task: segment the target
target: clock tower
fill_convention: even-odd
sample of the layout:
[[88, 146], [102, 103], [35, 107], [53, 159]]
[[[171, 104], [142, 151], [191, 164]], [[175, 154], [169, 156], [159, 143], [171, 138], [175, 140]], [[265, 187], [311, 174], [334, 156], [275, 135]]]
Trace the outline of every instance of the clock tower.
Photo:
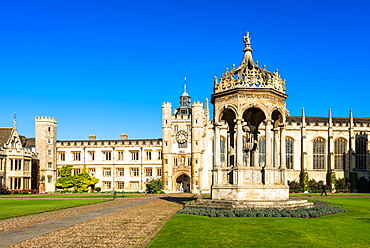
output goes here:
[[[162, 103], [162, 131], [163, 143], [162, 147], [163, 157], [162, 161], [164, 189], [165, 192], [191, 192], [196, 193], [201, 190], [205, 191], [209, 191], [209, 175], [211, 172], [211, 160], [207, 161], [204, 160], [205, 148], [209, 142], [204, 142], [209, 124], [208, 100], [207, 99], [205, 109], [202, 102], [191, 102], [191, 98], [187, 92], [185, 85], [183, 94], [180, 97], [180, 103], [178, 108], [172, 110], [172, 104], [168, 102]], [[208, 169], [204, 170], [204, 164], [208, 164]], [[201, 188], [204, 184], [205, 189]]]

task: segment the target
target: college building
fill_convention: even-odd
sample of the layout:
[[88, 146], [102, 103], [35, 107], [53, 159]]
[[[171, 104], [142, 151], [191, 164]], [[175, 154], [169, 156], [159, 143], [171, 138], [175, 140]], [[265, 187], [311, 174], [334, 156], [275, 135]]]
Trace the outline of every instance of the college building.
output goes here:
[[[54, 192], [59, 169], [66, 165], [73, 165], [73, 174], [78, 175], [85, 165], [90, 175], [99, 178], [99, 183], [94, 187], [100, 187], [104, 191], [144, 191], [146, 182], [154, 178], [163, 178], [164, 192], [211, 192], [224, 199], [225, 190], [239, 192], [241, 188], [256, 185], [266, 185], [265, 190], [279, 194], [288, 190], [287, 181], [299, 180], [300, 176], [304, 171], [311, 179], [326, 181], [328, 173], [338, 178], [349, 178], [350, 174], [369, 179], [369, 148], [370, 118], [355, 118], [350, 110], [347, 117], [333, 117], [329, 109], [327, 117], [316, 117], [306, 116], [303, 109], [301, 116], [290, 116], [286, 104], [287, 95], [284, 81], [277, 70], [270, 72], [253, 61], [250, 37], [248, 32], [243, 38], [244, 45], [242, 61], [239, 66], [234, 66], [213, 79], [213, 93], [210, 99], [203, 102], [192, 101], [185, 87], [178, 103], [163, 102], [162, 107], [162, 139], [129, 139], [127, 134], [121, 134], [120, 138], [115, 140], [98, 139], [93, 133], [85, 140], [57, 140], [57, 119], [49, 117], [35, 117], [35, 138], [28, 138], [18, 135], [15, 120], [12, 128], [0, 128], [0, 181], [10, 189], [36, 189], [42, 192]], [[210, 114], [209, 103], [213, 104], [213, 114]]]

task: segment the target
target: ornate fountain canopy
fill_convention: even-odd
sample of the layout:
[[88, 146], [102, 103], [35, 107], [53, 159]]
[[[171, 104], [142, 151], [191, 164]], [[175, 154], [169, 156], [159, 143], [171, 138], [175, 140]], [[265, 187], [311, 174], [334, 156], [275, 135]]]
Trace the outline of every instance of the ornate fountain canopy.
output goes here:
[[268, 88], [273, 89], [285, 94], [285, 80], [281, 79], [277, 69], [274, 73], [272, 73], [266, 70], [266, 67], [262, 68], [258, 67], [258, 63], [254, 63], [252, 56], [251, 42], [250, 41], [249, 32], [243, 37], [243, 41], [245, 44], [244, 53], [244, 57], [242, 63], [237, 68], [233, 65], [231, 70], [226, 69], [225, 74], [224, 72], [219, 80], [215, 75], [214, 82], [214, 93], [224, 92], [231, 89], [240, 88]]

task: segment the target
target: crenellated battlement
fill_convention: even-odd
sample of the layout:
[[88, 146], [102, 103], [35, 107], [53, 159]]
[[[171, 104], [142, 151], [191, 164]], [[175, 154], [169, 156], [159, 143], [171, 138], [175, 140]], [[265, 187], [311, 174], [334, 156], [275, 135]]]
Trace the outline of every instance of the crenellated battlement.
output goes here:
[[203, 107], [203, 103], [199, 101], [194, 101], [192, 104], [193, 107]]
[[162, 107], [171, 107], [172, 105], [172, 103], [170, 102], [163, 102], [162, 105]]
[[36, 116], [35, 119], [35, 121], [51, 121], [56, 122], [57, 120], [56, 118], [47, 116]]

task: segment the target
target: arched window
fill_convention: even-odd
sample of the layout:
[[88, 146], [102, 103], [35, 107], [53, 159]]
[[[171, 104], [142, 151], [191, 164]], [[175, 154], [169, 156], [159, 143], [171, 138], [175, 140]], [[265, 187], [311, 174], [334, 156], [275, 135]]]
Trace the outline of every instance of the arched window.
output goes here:
[[347, 142], [344, 138], [340, 138], [334, 141], [334, 148], [335, 162], [334, 160], [335, 165], [334, 165], [336, 170], [340, 170], [344, 169], [344, 159], [345, 159], [344, 155], [346, 151], [347, 143]]
[[325, 169], [325, 140], [322, 138], [318, 138], [313, 141], [313, 169]]
[[293, 169], [293, 156], [294, 158], [293, 149], [293, 144], [294, 142], [292, 138], [287, 138], [285, 139], [286, 145], [286, 168], [289, 169]]
[[356, 138], [356, 169], [366, 169], [366, 162], [367, 144], [367, 139], [364, 137], [358, 137], [360, 138]]
[[258, 147], [259, 161], [259, 165], [261, 166], [265, 164], [265, 137], [261, 138], [260, 138], [258, 143]]

